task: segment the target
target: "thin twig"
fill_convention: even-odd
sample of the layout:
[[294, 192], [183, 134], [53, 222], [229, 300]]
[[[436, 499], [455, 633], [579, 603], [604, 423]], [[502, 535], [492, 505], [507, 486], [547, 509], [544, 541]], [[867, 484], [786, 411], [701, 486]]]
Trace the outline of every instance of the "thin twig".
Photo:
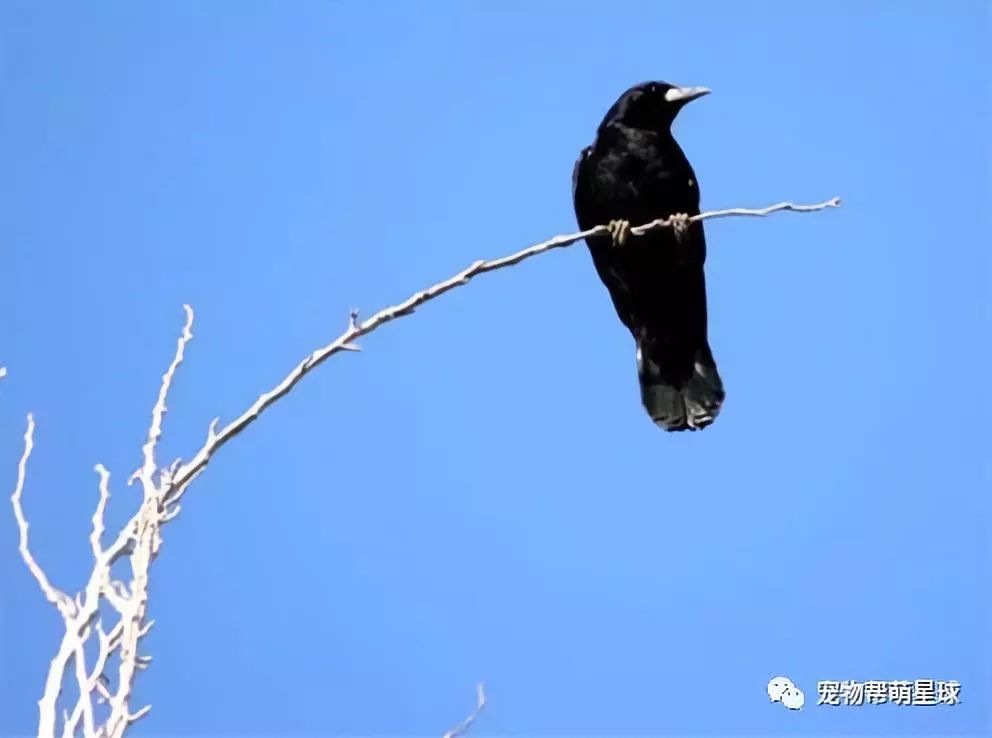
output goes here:
[[22, 495], [26, 479], [27, 463], [33, 450], [35, 423], [33, 415], [29, 413], [27, 417], [27, 425], [24, 437], [24, 449], [17, 468], [17, 478], [11, 500], [15, 517], [19, 531], [19, 552], [25, 564], [39, 585], [47, 600], [54, 605], [64, 617], [71, 617], [74, 609], [73, 601], [63, 592], [51, 584], [45, 572], [35, 559], [29, 547], [29, 524], [23, 512]]
[[162, 432], [162, 421], [167, 409], [166, 404], [167, 396], [177, 369], [183, 360], [186, 346], [192, 338], [191, 330], [193, 319], [193, 311], [189, 305], [183, 305], [187, 318], [183, 331], [177, 341], [177, 348], [172, 362], [162, 378], [158, 397], [153, 409], [147, 440], [143, 447], [143, 464], [137, 475], [141, 479], [146, 495], [155, 488], [152, 477], [156, 470], [155, 451], [158, 440]]
[[[811, 205], [799, 205], [789, 202], [784, 202], [759, 209], [738, 208], [710, 211], [689, 217], [689, 222], [695, 222], [704, 220], [740, 216], [764, 217], [771, 214], [782, 211], [805, 212], [819, 211], [831, 207], [839, 207], [842, 201], [838, 196], [822, 203]], [[675, 219], [670, 217], [655, 220], [641, 226], [631, 228], [630, 232], [634, 235], [640, 235], [658, 227], [670, 227]]]
[[95, 469], [100, 478], [99, 487], [99, 500], [92, 518], [92, 532], [90, 537], [91, 547], [94, 556], [97, 561], [102, 553], [101, 537], [105, 529], [104, 520], [105, 509], [109, 498], [109, 484], [110, 472], [101, 464], [96, 464]]
[[477, 696], [476, 705], [472, 712], [462, 721], [457, 725], [444, 734], [443, 738], [458, 738], [466, 733], [479, 716], [485, 707], [487, 702], [483, 683], [477, 684]]
[[[269, 407], [290, 391], [309, 372], [331, 356], [342, 351], [353, 351], [357, 349], [356, 341], [392, 320], [412, 314], [418, 307], [457, 287], [465, 285], [478, 275], [508, 267], [551, 250], [569, 246], [588, 237], [610, 233], [607, 226], [601, 225], [584, 231], [555, 237], [501, 258], [477, 261], [459, 273], [411, 296], [407, 300], [379, 311], [367, 320], [359, 322], [357, 311], [352, 310], [346, 331], [329, 344], [311, 354], [298, 364], [276, 387], [260, 396], [243, 414], [219, 431], [212, 426], [207, 440], [193, 458], [177, 470], [171, 485], [172, 489], [164, 493], [167, 500], [176, 499], [182, 495], [189, 483], [199, 475], [217, 450], [248, 427]], [[691, 222], [734, 216], [764, 216], [781, 211], [810, 212], [840, 206], [840, 198], [833, 199], [814, 205], [801, 205], [785, 202], [759, 209], [739, 208], [704, 212], [689, 218]], [[678, 220], [675, 216], [631, 228], [631, 234], [640, 235], [654, 229], [670, 227]]]

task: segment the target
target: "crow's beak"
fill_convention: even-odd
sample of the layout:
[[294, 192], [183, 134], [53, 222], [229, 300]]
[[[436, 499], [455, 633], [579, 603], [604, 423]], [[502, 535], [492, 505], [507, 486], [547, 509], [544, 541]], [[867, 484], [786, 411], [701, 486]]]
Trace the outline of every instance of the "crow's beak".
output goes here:
[[683, 104], [710, 93], [712, 91], [705, 87], [698, 86], [696, 87], [674, 87], [668, 90], [665, 94], [666, 102]]

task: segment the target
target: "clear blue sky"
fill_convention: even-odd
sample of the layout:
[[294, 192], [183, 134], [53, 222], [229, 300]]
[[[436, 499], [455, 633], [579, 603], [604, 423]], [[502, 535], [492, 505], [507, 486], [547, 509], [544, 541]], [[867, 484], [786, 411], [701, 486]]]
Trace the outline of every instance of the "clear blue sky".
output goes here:
[[[158, 624], [145, 649], [156, 657], [137, 690], [155, 709], [134, 735], [438, 736], [470, 708], [475, 681], [486, 681], [492, 703], [475, 736], [987, 735], [991, 724], [989, 391], [990, 13], [987, 3], [763, 3], [385, 3], [291, 2], [32, 4], [15, 0], [0, 5], [0, 235], [0, 366], [0, 471], [10, 490], [28, 410], [39, 422], [26, 499], [37, 555], [63, 588], [80, 586], [89, 568], [88, 529], [100, 461], [112, 469], [115, 521], [132, 512], [138, 493], [122, 483], [136, 465], [148, 415], [189, 301], [197, 310], [196, 336], [171, 399], [163, 459], [196, 450], [213, 415], [228, 421], [312, 349], [338, 335], [352, 306], [368, 314], [466, 266], [575, 229], [570, 197], [571, 164], [616, 96], [632, 83], [652, 78], [712, 87], [714, 94], [686, 108], [674, 130], [698, 172], [704, 209], [844, 197], [840, 211], [708, 224], [711, 339], [729, 394], [721, 419], [704, 433], [671, 435], [656, 430], [639, 406], [633, 349], [581, 244], [483, 278], [364, 340], [364, 353], [335, 357], [220, 455], [193, 488], [154, 568], [151, 611]], [[5, 507], [0, 522], [0, 735], [27, 735], [61, 625], [17, 557], [15, 523]], [[930, 678], [960, 680], [963, 703], [955, 707], [816, 707], [816, 680]], [[768, 703], [765, 682], [782, 673], [806, 690], [808, 705], [798, 714]]]

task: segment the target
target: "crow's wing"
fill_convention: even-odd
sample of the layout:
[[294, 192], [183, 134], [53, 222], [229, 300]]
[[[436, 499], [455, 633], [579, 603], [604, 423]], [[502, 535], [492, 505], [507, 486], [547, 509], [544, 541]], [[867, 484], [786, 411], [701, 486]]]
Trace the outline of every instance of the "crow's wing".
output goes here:
[[[601, 280], [607, 289], [619, 318], [636, 337], [636, 328], [634, 324], [634, 308], [630, 286], [623, 278], [618, 268], [620, 255], [608, 236], [597, 236], [586, 239], [594, 265]], [[573, 167], [572, 182], [573, 203], [580, 230], [587, 230], [598, 225], [606, 225], [610, 218], [602, 214], [604, 209], [597, 200], [601, 195], [590, 181], [595, 175], [593, 170], [595, 165], [591, 158], [593, 146], [589, 146], [581, 151]]]

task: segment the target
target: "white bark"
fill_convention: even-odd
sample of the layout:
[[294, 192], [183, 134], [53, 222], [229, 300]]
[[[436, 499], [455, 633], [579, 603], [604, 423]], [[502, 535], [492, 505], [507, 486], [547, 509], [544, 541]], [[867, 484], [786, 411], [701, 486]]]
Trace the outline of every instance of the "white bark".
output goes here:
[[[608, 233], [606, 225], [581, 232], [559, 236], [498, 259], [477, 261], [462, 271], [360, 321], [353, 311], [344, 333], [304, 358], [277, 386], [259, 396], [239, 417], [218, 430], [219, 418], [210, 423], [204, 443], [185, 464], [178, 459], [164, 468], [156, 459], [156, 446], [162, 434], [167, 398], [192, 336], [193, 309], [185, 304], [186, 319], [172, 361], [163, 376], [142, 451], [142, 463], [128, 481], [142, 484], [142, 504], [109, 545], [103, 546], [104, 515], [110, 496], [110, 473], [103, 465], [97, 464], [99, 498], [92, 519], [90, 545], [95, 562], [85, 587], [72, 597], [53, 585], [29, 549], [29, 525], [22, 506], [28, 463], [34, 447], [35, 419], [29, 414], [11, 503], [19, 532], [19, 553], [47, 600], [58, 610], [66, 629], [48, 671], [39, 705], [38, 738], [54, 738], [59, 727], [64, 738], [81, 734], [87, 738], [121, 738], [130, 726], [149, 712], [150, 705], [131, 710], [132, 691], [138, 672], [149, 666], [150, 658], [139, 653], [142, 640], [154, 623], [147, 619], [149, 571], [162, 543], [161, 529], [179, 513], [181, 497], [221, 447], [241, 432], [272, 405], [293, 389], [307, 373], [336, 353], [360, 350], [355, 342], [390, 321], [412, 314], [417, 308], [484, 273], [509, 267], [540, 254], [573, 244], [589, 236]], [[675, 227], [688, 222], [734, 216], [763, 216], [782, 211], [810, 212], [840, 205], [839, 198], [815, 205], [781, 203], [765, 208], [710, 211], [690, 217], [673, 216], [629, 229], [635, 237], [657, 228]], [[478, 686], [476, 707], [464, 721], [444, 734], [444, 738], [459, 738], [471, 727], [487, 703], [482, 684]], [[58, 714], [58, 701], [67, 680], [75, 680], [79, 693], [76, 704]], [[111, 566], [122, 557], [129, 561], [131, 572], [128, 583], [111, 579]], [[106, 601], [116, 613], [116, 620], [106, 632], [98, 607]], [[87, 666], [84, 645], [95, 636], [99, 647], [91, 666]], [[109, 675], [112, 666], [117, 666], [114, 680]], [[6, 375], [6, 369], [0, 366], [0, 379]]]

